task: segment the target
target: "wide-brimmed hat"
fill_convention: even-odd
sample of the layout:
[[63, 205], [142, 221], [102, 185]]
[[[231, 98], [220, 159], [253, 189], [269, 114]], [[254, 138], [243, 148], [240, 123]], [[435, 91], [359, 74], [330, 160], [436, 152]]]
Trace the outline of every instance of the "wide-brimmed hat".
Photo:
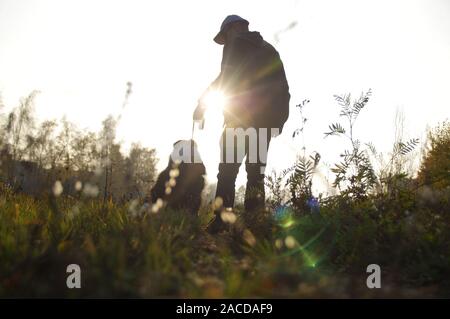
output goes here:
[[222, 45], [225, 44], [225, 34], [227, 29], [232, 23], [239, 22], [243, 22], [247, 24], [248, 26], [249, 22], [248, 21], [237, 15], [228, 15], [224, 20], [221, 25], [220, 30], [216, 36], [214, 37], [214, 41], [217, 43]]

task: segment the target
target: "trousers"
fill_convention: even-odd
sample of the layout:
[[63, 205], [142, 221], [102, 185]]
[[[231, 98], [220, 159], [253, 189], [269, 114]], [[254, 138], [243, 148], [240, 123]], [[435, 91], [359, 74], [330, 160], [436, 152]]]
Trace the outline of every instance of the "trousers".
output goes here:
[[264, 128], [254, 129], [256, 128], [234, 128], [226, 127], [221, 135], [220, 144], [221, 153], [217, 181], [216, 198], [222, 198], [224, 208], [234, 207], [235, 193], [235, 184], [240, 167], [245, 157], [245, 167], [247, 175], [247, 180], [244, 203], [245, 211], [253, 211], [259, 209], [264, 208], [265, 198], [264, 184], [265, 170], [271, 134], [270, 129]]

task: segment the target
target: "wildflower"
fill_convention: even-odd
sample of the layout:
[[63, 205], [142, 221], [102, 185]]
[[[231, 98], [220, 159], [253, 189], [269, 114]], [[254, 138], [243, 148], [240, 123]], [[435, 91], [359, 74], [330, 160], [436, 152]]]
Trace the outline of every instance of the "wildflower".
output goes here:
[[223, 199], [221, 197], [217, 197], [214, 201], [213, 205], [213, 209], [215, 210], [221, 208], [223, 204]]
[[160, 198], [158, 198], [156, 202], [152, 205], [151, 211], [152, 213], [156, 213], [163, 207], [164, 203], [162, 199]]
[[283, 246], [283, 241], [280, 239], [276, 239], [275, 243], [275, 247], [278, 249], [281, 249]]
[[311, 198], [307, 200], [307, 206], [310, 207], [312, 213], [318, 213], [319, 211], [319, 207], [320, 207], [318, 199], [314, 197], [311, 197]]
[[256, 244], [256, 240], [254, 236], [250, 230], [246, 229], [245, 229], [243, 233], [243, 238], [250, 246], [254, 246]]
[[129, 205], [128, 210], [134, 218], [135, 217], [138, 215], [137, 205], [138, 207], [139, 201], [137, 199], [133, 199]]
[[294, 237], [293, 237], [289, 235], [285, 239], [285, 243], [286, 247], [290, 249], [294, 248], [297, 244], [297, 242]]
[[77, 191], [81, 191], [82, 187], [82, 183], [81, 181], [77, 181], [75, 184], [75, 190]]
[[171, 169], [169, 173], [169, 175], [171, 178], [175, 178], [179, 176], [179, 169], [175, 168], [173, 169]]
[[54, 195], [57, 197], [61, 195], [63, 191], [63, 187], [60, 181], [59, 180], [55, 182], [52, 189]]
[[231, 224], [235, 223], [235, 222], [237, 218], [236, 216], [231, 209], [232, 208], [227, 208], [225, 211], [221, 212], [221, 218], [225, 223], [229, 223]]
[[99, 190], [97, 186], [95, 185], [89, 184], [91, 183], [86, 183], [84, 186], [83, 190], [83, 194], [89, 197], [94, 197], [98, 196], [99, 192]]

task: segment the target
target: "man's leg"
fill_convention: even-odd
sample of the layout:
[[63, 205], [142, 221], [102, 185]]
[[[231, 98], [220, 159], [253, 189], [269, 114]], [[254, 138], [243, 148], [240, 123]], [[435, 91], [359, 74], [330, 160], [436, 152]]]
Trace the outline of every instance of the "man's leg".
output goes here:
[[270, 131], [261, 128], [258, 133], [257, 145], [253, 145], [253, 150], [251, 149], [252, 145], [249, 145], [248, 153], [249, 152], [257, 150], [258, 154], [256, 162], [252, 162], [247, 154], [246, 166], [247, 178], [247, 182], [244, 206], [246, 211], [253, 211], [263, 209], [265, 205], [264, 175], [269, 145], [271, 138]]
[[[233, 129], [229, 127], [228, 138], [227, 135], [227, 129], [226, 127], [220, 139], [221, 154], [219, 168], [216, 194], [216, 198], [220, 197], [223, 201], [223, 206], [226, 208], [234, 206], [235, 190], [235, 183], [239, 170], [241, 164], [245, 155], [245, 141], [240, 141], [237, 137], [233, 135]], [[233, 139], [227, 142], [227, 138]]]
[[[221, 219], [220, 213], [223, 208], [234, 207], [235, 191], [235, 184], [239, 169], [242, 162], [242, 158], [239, 159], [237, 155], [237, 150], [238, 146], [235, 139], [233, 143], [226, 143], [226, 128], [222, 135], [220, 143], [221, 151], [217, 185], [215, 199], [216, 197], [216, 203], [221, 200], [222, 201], [218, 207], [215, 207], [215, 217], [208, 227], [208, 231], [211, 233], [217, 233], [225, 226]], [[226, 153], [230, 154], [232, 151], [233, 156], [231, 161], [227, 161]]]
[[223, 207], [234, 207], [235, 189], [235, 182], [239, 171], [240, 163], [219, 163], [219, 171], [217, 176], [218, 180], [217, 181], [216, 198], [220, 197], [223, 202]]
[[264, 174], [260, 174], [260, 168], [263, 167], [259, 164], [253, 163], [246, 163], [247, 179], [247, 183], [246, 188], [244, 205], [246, 211], [253, 211], [264, 208], [265, 197], [264, 182]]

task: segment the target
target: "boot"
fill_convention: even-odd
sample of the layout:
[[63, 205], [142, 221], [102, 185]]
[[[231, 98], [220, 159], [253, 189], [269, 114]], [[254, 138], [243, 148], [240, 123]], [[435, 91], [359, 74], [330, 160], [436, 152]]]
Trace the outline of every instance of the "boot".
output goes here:
[[220, 215], [221, 211], [214, 211], [215, 215], [213, 219], [209, 223], [207, 226], [206, 230], [209, 234], [213, 235], [223, 231], [227, 229], [226, 226], [226, 225], [223, 221]]

